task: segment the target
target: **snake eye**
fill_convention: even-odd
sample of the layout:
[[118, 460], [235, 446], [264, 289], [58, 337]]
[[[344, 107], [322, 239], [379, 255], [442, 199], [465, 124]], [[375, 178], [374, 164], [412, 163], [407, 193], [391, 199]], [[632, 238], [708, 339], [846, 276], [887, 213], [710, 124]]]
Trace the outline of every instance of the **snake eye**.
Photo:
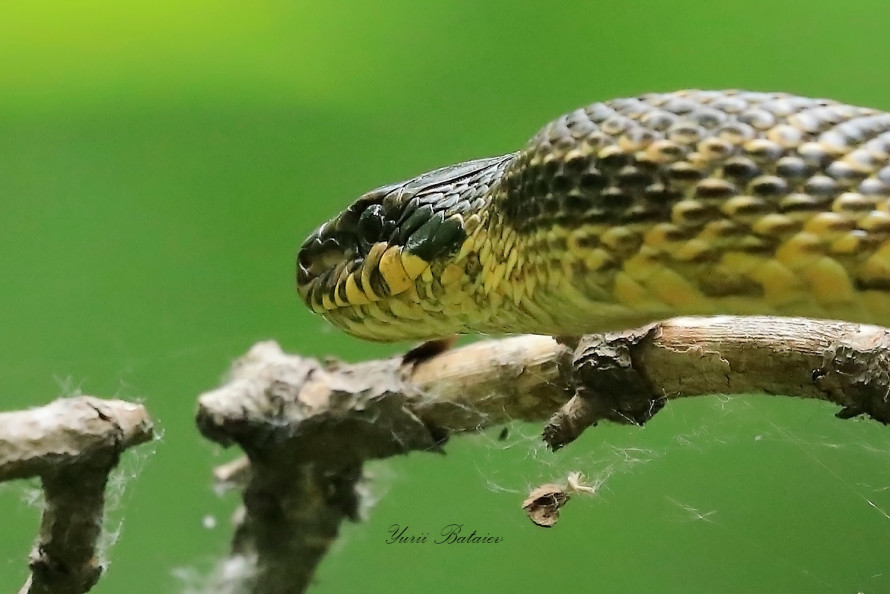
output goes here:
[[362, 249], [366, 253], [373, 244], [381, 240], [384, 229], [383, 207], [379, 204], [372, 204], [365, 209], [359, 219], [357, 227], [357, 234]]

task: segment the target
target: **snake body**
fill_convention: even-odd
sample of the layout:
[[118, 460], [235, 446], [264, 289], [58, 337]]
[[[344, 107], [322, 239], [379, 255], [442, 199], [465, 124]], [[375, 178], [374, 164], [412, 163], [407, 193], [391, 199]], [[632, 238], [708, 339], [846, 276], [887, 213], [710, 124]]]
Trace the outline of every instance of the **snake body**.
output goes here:
[[298, 253], [297, 289], [310, 308], [353, 335], [374, 340], [425, 339], [466, 332], [571, 335], [627, 328], [677, 315], [738, 314], [794, 315], [890, 325], [890, 114], [878, 110], [785, 94], [732, 91], [680, 91], [599, 102], [567, 114], [544, 126], [520, 152], [454, 165], [369, 192], [309, 236]]

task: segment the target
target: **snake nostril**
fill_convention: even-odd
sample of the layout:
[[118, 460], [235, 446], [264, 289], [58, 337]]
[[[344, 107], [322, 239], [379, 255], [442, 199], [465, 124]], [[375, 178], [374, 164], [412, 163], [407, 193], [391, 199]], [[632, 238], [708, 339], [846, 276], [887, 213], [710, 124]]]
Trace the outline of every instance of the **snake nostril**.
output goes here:
[[349, 247], [351, 243], [344, 247], [343, 237], [338, 238], [336, 232], [330, 236], [324, 226], [309, 237], [303, 244], [297, 256], [297, 280], [299, 285], [306, 285], [315, 279], [319, 279], [345, 261], [353, 257], [356, 252], [355, 248]]
[[297, 261], [298, 265], [297, 272], [297, 280], [300, 285], [304, 284], [308, 282], [312, 279], [311, 271], [311, 263], [312, 257], [310, 252], [304, 247], [299, 252]]

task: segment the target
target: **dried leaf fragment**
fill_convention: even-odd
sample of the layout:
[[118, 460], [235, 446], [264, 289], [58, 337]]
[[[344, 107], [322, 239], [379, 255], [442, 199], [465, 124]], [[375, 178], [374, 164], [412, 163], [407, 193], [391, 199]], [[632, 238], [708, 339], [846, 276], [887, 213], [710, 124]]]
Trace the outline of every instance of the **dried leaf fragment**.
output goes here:
[[543, 484], [532, 490], [522, 506], [531, 520], [537, 525], [543, 527], [552, 527], [559, 520], [559, 510], [570, 498], [564, 487], [556, 484]]

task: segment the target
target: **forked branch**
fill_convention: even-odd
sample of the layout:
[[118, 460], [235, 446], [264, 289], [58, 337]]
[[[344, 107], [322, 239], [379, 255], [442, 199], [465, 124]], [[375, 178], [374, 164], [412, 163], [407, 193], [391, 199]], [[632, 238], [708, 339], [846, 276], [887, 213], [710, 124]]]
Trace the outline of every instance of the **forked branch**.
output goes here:
[[410, 356], [352, 364], [327, 363], [283, 353], [275, 342], [257, 344], [236, 364], [229, 383], [200, 397], [197, 421], [206, 437], [224, 444], [238, 443], [250, 458], [250, 473], [244, 493], [245, 513], [237, 529], [228, 566], [243, 569], [228, 573], [254, 593], [304, 592], [319, 562], [337, 536], [341, 520], [358, 518], [362, 465], [366, 460], [421, 450], [436, 451], [452, 433], [476, 431], [513, 420], [548, 421], [543, 436], [553, 449], [565, 446], [599, 420], [643, 424], [670, 399], [694, 395], [761, 392], [830, 401], [841, 406], [839, 418], [865, 414], [883, 423], [890, 421], [890, 332], [880, 327], [802, 319], [725, 317], [679, 318], [627, 332], [581, 337], [574, 349], [546, 336], [521, 336], [482, 342], [436, 354], [434, 349], [417, 350]]

